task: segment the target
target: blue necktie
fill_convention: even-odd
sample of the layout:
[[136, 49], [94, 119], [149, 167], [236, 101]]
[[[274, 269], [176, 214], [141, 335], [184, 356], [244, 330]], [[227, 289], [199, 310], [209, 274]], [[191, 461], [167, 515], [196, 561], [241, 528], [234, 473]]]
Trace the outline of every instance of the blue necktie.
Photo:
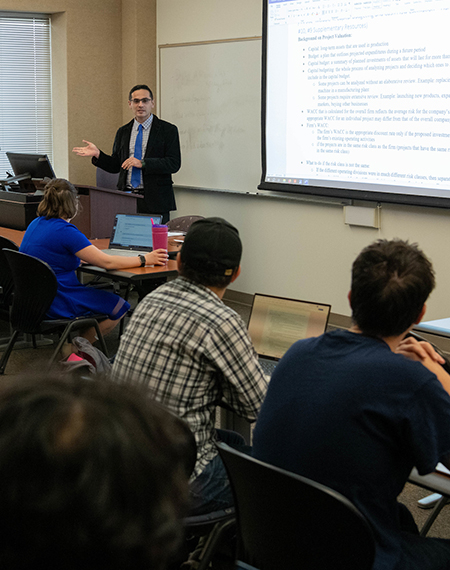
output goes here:
[[[143, 125], [139, 124], [138, 132], [135, 143], [134, 153], [134, 157], [140, 161], [142, 157], [142, 151], [143, 129]], [[136, 167], [132, 167], [131, 184], [134, 189], [140, 185], [141, 177], [141, 169]]]

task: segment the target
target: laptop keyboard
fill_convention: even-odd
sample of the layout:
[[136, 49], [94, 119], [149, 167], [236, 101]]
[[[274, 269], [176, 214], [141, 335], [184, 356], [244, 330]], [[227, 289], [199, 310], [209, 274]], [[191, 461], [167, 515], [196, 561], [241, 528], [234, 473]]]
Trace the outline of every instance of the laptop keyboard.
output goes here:
[[278, 362], [260, 359], [259, 362], [266, 376], [271, 376]]
[[141, 251], [128, 250], [114, 249], [107, 249], [105, 250], [101, 250], [105, 253], [109, 255], [127, 256], [131, 256], [144, 255], [149, 252]]

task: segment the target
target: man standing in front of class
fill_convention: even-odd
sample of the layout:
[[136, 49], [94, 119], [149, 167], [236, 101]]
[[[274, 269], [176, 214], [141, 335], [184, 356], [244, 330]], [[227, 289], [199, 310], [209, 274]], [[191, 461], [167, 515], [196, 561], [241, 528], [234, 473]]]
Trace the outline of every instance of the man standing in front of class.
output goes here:
[[164, 224], [169, 220], [171, 210], [176, 209], [173, 187], [172, 174], [177, 172], [181, 165], [181, 154], [178, 130], [176, 126], [160, 119], [152, 113], [155, 105], [152, 92], [147, 85], [136, 85], [130, 90], [128, 104], [134, 115], [134, 119], [117, 131], [111, 155], [107, 155], [91, 142], [84, 140], [86, 147], [76, 147], [72, 150], [80, 156], [90, 156], [94, 165], [110, 173], [119, 173], [118, 189], [131, 191], [142, 195], [143, 199], [138, 201], [138, 213], [162, 214]]
[[436, 354], [429, 344], [405, 337], [409, 331], [424, 316], [427, 298], [436, 284], [431, 263], [417, 247], [400, 240], [380, 240], [365, 248], [353, 263], [350, 297], [353, 325], [350, 330], [333, 331], [316, 338], [299, 341], [290, 348], [275, 369], [254, 431], [253, 454], [259, 459], [319, 482], [343, 494], [367, 517], [374, 532], [376, 544], [376, 554], [373, 570], [442, 570], [450, 568], [450, 540], [420, 536], [409, 510], [396, 501], [414, 467], [423, 475], [432, 472], [440, 461], [450, 468], [450, 377], [441, 365], [443, 359]]

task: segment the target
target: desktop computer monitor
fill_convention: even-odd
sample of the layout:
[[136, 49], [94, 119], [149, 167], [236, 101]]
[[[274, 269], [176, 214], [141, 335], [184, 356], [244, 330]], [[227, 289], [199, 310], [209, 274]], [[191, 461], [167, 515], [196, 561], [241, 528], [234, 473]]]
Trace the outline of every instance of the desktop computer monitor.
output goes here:
[[46, 177], [51, 178], [56, 178], [55, 174], [47, 155], [45, 154], [38, 154], [22, 153], [6, 152], [6, 154], [13, 170], [15, 176], [29, 173], [31, 178], [42, 179]]

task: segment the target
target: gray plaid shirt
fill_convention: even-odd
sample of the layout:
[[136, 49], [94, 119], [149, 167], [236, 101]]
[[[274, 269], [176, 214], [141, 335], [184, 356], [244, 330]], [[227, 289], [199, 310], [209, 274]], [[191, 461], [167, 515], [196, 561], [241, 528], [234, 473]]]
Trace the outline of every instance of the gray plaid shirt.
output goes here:
[[267, 381], [259, 365], [256, 354], [244, 323], [238, 314], [222, 302], [210, 289], [181, 277], [174, 280], [159, 287], [139, 303], [122, 338], [113, 368], [113, 374], [122, 380], [129, 378], [147, 384], [153, 396], [187, 421], [195, 435], [198, 451], [194, 477], [198, 476], [217, 453], [214, 444], [216, 407], [219, 401], [224, 401], [240, 416], [250, 421], [256, 419], [267, 389]]

